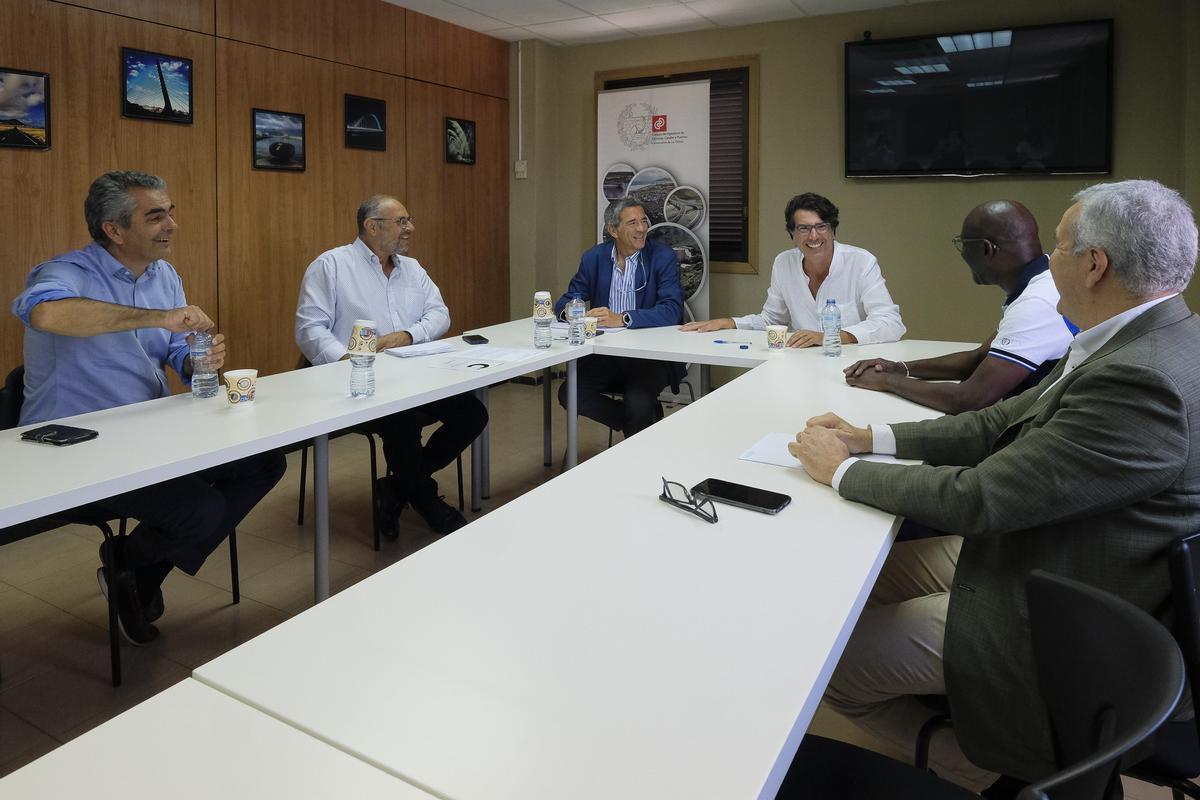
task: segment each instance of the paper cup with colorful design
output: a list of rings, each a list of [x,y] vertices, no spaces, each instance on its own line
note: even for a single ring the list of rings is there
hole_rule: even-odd
[[[237,370],[227,370],[223,373],[226,386],[226,396],[229,406],[233,408],[243,408],[252,405],[254,401],[257,375],[257,369],[241,369]]]
[[[366,355],[375,356],[377,349],[377,329],[375,321],[369,320],[356,320],[353,325],[350,340],[348,344],[348,350],[351,355]]]
[[[771,325],[766,327],[767,339],[767,347],[771,350],[780,350],[784,349],[787,337],[787,331],[788,329],[786,325]]]
[[[584,316],[584,333],[585,339],[591,339],[595,338],[597,332],[598,318],[590,316]]]
[[[550,293],[546,291],[539,291],[534,294],[533,315],[534,319],[553,318],[553,306]]]

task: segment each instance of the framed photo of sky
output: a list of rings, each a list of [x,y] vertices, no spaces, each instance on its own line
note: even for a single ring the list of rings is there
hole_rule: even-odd
[[[184,58],[122,47],[122,113],[123,117],[187,124],[193,122],[192,101],[192,60]]]
[[[7,147],[44,150],[50,148],[50,77],[47,73],[31,72],[0,67],[0,147]]]

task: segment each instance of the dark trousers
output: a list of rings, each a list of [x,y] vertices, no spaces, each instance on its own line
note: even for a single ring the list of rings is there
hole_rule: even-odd
[[[399,489],[407,499],[428,499],[437,496],[437,485],[431,475],[448,465],[479,436],[488,423],[488,409],[472,394],[460,394],[375,420],[370,428],[380,434],[387,464],[395,475]],[[422,429],[436,422],[442,423],[422,447]]]
[[[194,576],[206,559],[252,509],[281,479],[287,463],[280,452],[270,451],[128,492],[96,502],[90,506],[115,516],[128,516],[140,522],[127,538],[123,555],[125,567],[136,569],[157,565],[165,565],[164,578],[170,564]]]
[[[578,411],[582,415],[616,430],[621,430],[626,438],[648,427],[657,420],[660,410],[657,397],[670,382],[668,362],[600,355],[590,355],[578,360],[577,378]],[[566,382],[559,389],[559,403],[565,408],[567,404]],[[624,394],[623,400],[616,400],[605,395],[604,392]]]

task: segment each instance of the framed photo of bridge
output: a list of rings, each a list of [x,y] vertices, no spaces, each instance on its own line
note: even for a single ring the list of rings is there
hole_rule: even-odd
[[[44,150],[50,148],[50,116],[49,74],[0,67],[0,147],[7,147]]]
[[[184,124],[193,124],[192,97],[192,63],[191,59],[122,47],[122,116],[126,117]]]
[[[345,93],[345,107],[344,120],[345,128],[344,137],[345,147],[381,151],[386,150],[386,102],[380,99],[370,98]]]

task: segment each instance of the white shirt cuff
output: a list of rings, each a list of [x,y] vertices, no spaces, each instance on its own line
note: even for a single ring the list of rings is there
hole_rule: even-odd
[[[895,437],[890,425],[882,424],[871,424],[870,428],[872,432],[872,452],[876,454],[896,456],[897,448]]]
[[[859,458],[852,456],[843,461],[836,470],[831,480],[831,485],[835,492],[839,490],[839,486],[842,479],[847,470],[854,464],[860,460]]]

